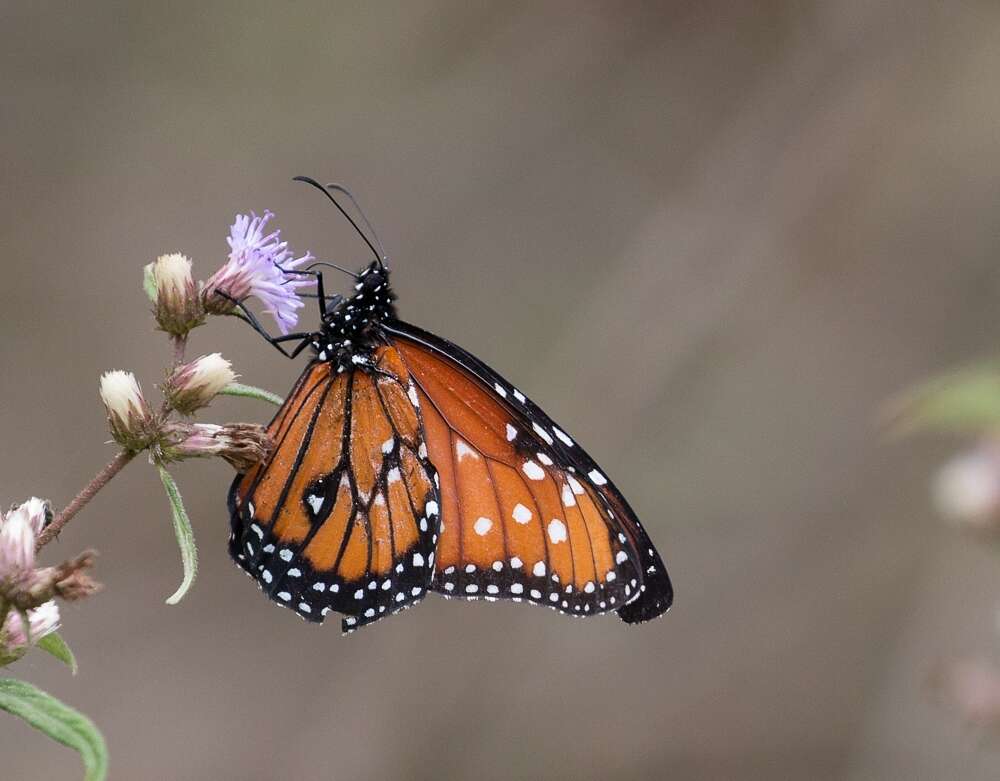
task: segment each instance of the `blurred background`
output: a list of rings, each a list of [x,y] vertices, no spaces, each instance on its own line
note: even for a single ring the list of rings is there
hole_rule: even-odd
[[[995,651],[1000,569],[991,551],[947,530],[933,514],[927,483],[953,444],[933,439],[887,442],[876,419],[884,399],[929,374],[993,351],[999,322],[1000,6],[993,2],[444,2],[412,3],[4,3],[0,11],[0,167],[2,504],[39,493],[61,507],[112,455],[96,386],[103,369],[133,369],[152,396],[170,353],[141,290],[141,266],[168,250],[188,253],[202,279],[223,262],[233,213],[270,208],[293,247],[356,266],[366,260],[364,248],[316,193],[289,180],[298,173],[347,182],[368,209],[393,260],[402,317],[459,342],[517,383],[593,453],[630,498],[667,561],[678,593],[672,612],[637,629],[610,618],[579,622],[520,605],[446,602],[437,599],[345,639],[334,624],[317,628],[266,602],[226,556],[228,466],[186,463],[175,470],[200,540],[201,577],[181,606],[163,605],[182,575],[168,508],[154,470],[134,463],[44,553],[50,564],[89,545],[100,549],[101,596],[64,610],[64,632],[82,666],[76,679],[44,655],[32,654],[12,670],[88,713],[107,734],[114,779],[704,779],[997,779],[1000,751],[927,696],[927,672],[942,658]],[[284,393],[300,371],[234,320],[198,330],[190,354],[221,350],[249,382]],[[78,777],[77,756],[5,716],[0,736],[5,779]],[[273,411],[249,399],[218,402],[201,419],[266,421]]]

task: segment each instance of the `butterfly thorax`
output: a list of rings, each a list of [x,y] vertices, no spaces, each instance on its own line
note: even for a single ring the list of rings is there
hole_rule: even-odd
[[[328,360],[336,364],[339,371],[370,365],[371,352],[382,342],[380,323],[387,318],[395,317],[395,309],[392,303],[396,297],[389,284],[389,270],[379,262],[374,262],[360,272],[354,294],[341,302],[324,316],[320,330],[312,334],[312,347],[320,360]]]

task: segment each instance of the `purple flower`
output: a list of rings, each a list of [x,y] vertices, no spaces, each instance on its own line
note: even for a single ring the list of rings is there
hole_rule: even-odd
[[[282,334],[287,334],[298,322],[298,310],[305,305],[296,292],[298,288],[312,284],[313,278],[294,272],[299,266],[315,258],[310,252],[296,259],[287,242],[280,240],[280,229],[265,234],[266,225],[274,216],[272,212],[266,210],[262,216],[237,215],[231,229],[228,241],[230,248],[229,261],[206,282],[203,292],[206,310],[213,314],[231,314],[234,308],[232,300],[241,302],[254,295],[264,304],[265,310],[273,316]]]

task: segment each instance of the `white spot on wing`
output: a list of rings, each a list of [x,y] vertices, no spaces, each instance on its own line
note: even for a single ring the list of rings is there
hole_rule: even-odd
[[[550,446],[554,444],[554,441],[551,435],[543,428],[537,423],[533,422],[532,427],[536,434],[537,434]]]
[[[493,525],[493,523],[491,519],[484,517],[479,517],[474,524],[474,530],[479,536],[484,536],[489,532]]]
[[[616,555],[615,559],[617,564],[621,564],[625,562],[628,558],[627,554],[623,551],[619,551]]]
[[[520,524],[526,524],[530,522],[533,516],[530,510],[522,504],[518,503],[514,508],[512,514],[513,519]]]
[[[568,484],[564,484],[561,491],[563,504],[567,507],[571,507],[576,505],[576,500],[573,492]]]
[[[463,440],[457,439],[455,447],[459,461],[460,460],[466,457],[471,457],[475,459],[479,458],[478,454]]]
[[[574,442],[566,433],[562,431],[557,427],[553,427],[553,431],[557,438],[558,438],[565,444],[570,447],[574,446]]]
[[[567,530],[563,521],[559,519],[552,519],[548,526],[548,533],[553,545],[567,540]]]
[[[419,409],[420,405],[419,403],[419,399],[417,395],[415,387],[412,382],[409,385],[407,392],[408,397],[415,408]]]
[[[401,476],[399,468],[395,467],[388,472],[387,479],[388,483],[392,484],[401,480]]]
[[[391,453],[393,449],[394,443],[394,438],[391,437],[382,443],[381,449],[382,453],[387,455]]]
[[[507,398],[507,392],[499,383],[495,383],[494,386],[495,391],[503,398]]]
[[[312,509],[314,514],[318,514],[324,502],[324,497],[319,495],[312,494],[307,497],[307,501]]]
[[[514,389],[513,394],[516,399],[523,404],[526,402],[526,398],[523,393],[516,389]]]
[[[528,460],[522,466],[522,470],[530,479],[538,481],[543,480],[545,476],[544,470],[536,463],[534,461]]]
[[[534,565],[533,572],[534,575],[540,577],[544,576],[546,571],[546,566],[544,561],[539,561]]]
[[[512,425],[508,423],[506,426],[506,435],[507,441],[512,442],[517,438],[518,432],[516,428]]]
[[[415,552],[412,559],[413,566],[418,567],[422,567],[424,564],[424,558],[420,552]]]
[[[585,491],[583,487],[576,478],[571,475],[567,475],[567,479],[572,490],[574,494],[579,495],[583,495]]]
[[[599,486],[604,485],[608,482],[606,478],[602,473],[595,469],[588,473],[588,476],[594,484]]]

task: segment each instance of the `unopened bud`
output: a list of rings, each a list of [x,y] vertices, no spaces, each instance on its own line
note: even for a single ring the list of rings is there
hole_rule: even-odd
[[[991,532],[1000,531],[1000,445],[988,440],[969,452],[957,456],[941,468],[933,483],[933,494],[935,505],[946,520],[969,530],[981,532]]]
[[[8,582],[21,576],[34,567],[35,557],[36,521],[32,515],[29,502],[13,509],[4,517],[0,526],[0,581]]]
[[[100,394],[107,411],[109,425],[113,438],[126,449],[134,451],[141,450],[149,444],[155,435],[155,427],[153,415],[142,394],[136,378],[130,372],[115,370],[102,375],[100,385]]]
[[[174,336],[183,337],[191,330],[204,322],[205,314],[201,296],[193,279],[190,261],[183,255],[175,253],[159,256],[155,262],[145,266],[145,279],[147,291],[154,304],[153,312],[160,329]]]
[[[13,610],[8,613],[0,629],[0,666],[5,666],[21,658],[32,645],[58,629],[60,625],[60,616],[58,607],[55,602],[50,601],[25,612],[27,625],[19,611]]]
[[[199,358],[174,370],[164,385],[164,392],[172,407],[183,414],[189,415],[206,406],[226,387],[235,381],[236,377],[231,364],[218,353],[213,353]]]

